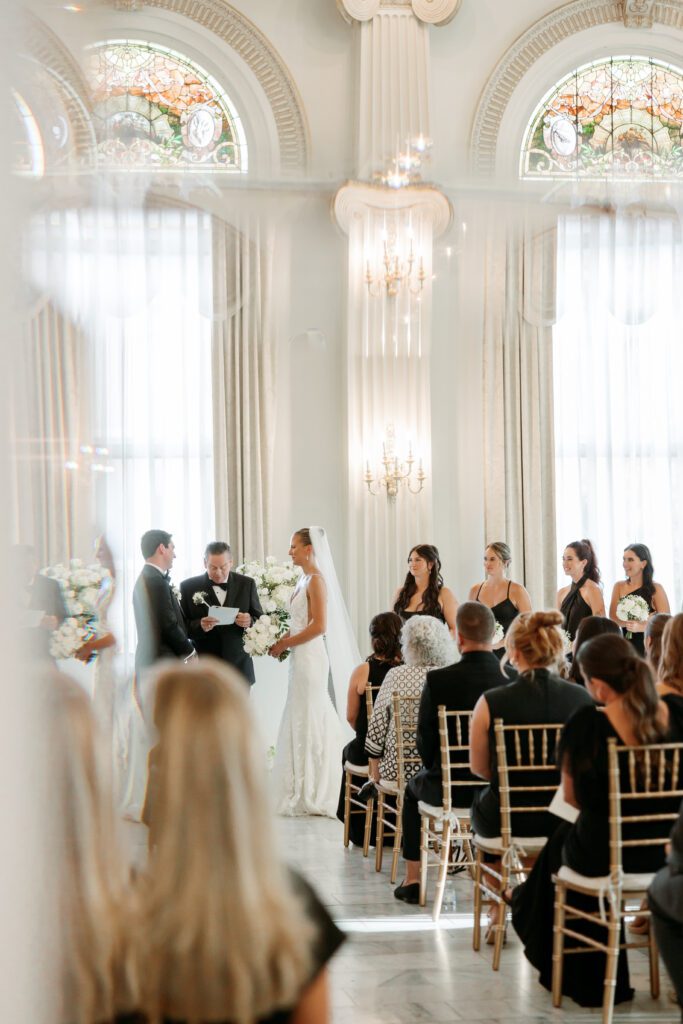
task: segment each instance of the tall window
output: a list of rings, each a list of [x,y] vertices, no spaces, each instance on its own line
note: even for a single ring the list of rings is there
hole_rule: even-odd
[[[224,89],[200,66],[179,53],[156,44],[131,40],[117,40],[96,46],[87,53],[86,71],[91,89],[100,165],[119,170],[131,169],[178,170],[207,169],[245,173],[248,166],[246,139],[239,116]]]
[[[530,121],[521,151],[520,176],[527,178],[568,177],[596,178],[645,176],[666,180],[683,178],[683,71],[660,61],[645,57],[621,56],[593,62],[578,68],[567,75],[548,92],[536,109]]]
[[[606,599],[613,581],[624,577],[620,559],[625,545],[641,541],[651,548],[656,578],[664,585],[673,608],[679,610],[683,596],[683,533],[679,525],[683,508],[683,337],[679,300],[683,255],[681,225],[676,216],[647,214],[642,211],[619,214],[599,212],[573,214],[560,218],[558,233],[557,299],[558,317],[553,333],[555,434],[558,542],[561,546],[586,536],[594,540],[605,578]]]

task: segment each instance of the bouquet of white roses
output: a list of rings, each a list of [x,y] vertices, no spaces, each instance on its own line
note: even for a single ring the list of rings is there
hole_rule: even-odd
[[[639,595],[629,594],[619,600],[617,607],[617,615],[620,620],[625,621],[629,621],[646,622],[652,612],[645,599]],[[626,639],[632,639],[632,633],[630,630],[626,632]]]
[[[495,625],[492,643],[495,646],[501,642],[504,638],[505,633],[502,624],[495,620],[494,619]]]
[[[559,632],[562,640],[563,648],[563,652],[566,657],[572,653],[573,642],[570,634],[567,630],[560,626],[556,626]]]
[[[267,654],[270,648],[289,630],[289,602],[300,575],[299,570],[290,563],[279,563],[275,557],[269,555],[264,563],[253,561],[240,565],[236,571],[255,580],[258,593],[264,613],[252,626],[245,630],[244,639],[244,651],[254,656],[261,656]],[[290,652],[285,650],[278,660],[284,660]]]
[[[47,568],[41,571],[43,575],[56,580],[60,584],[68,616],[58,629],[53,632],[50,639],[50,654],[57,659],[70,658],[96,632],[98,616],[97,603],[102,582],[109,575],[109,571],[97,564],[85,566],[80,559],[72,559],[67,566],[59,564]]]

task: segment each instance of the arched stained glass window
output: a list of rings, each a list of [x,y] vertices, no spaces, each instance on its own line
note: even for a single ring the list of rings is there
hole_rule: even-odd
[[[646,177],[669,180],[683,177],[683,70],[647,57],[619,56],[593,62],[574,70],[549,91],[535,110],[528,127],[521,153],[520,174],[525,178],[568,177]]]
[[[211,169],[244,173],[247,169],[247,144],[239,116],[228,96],[215,79],[189,58],[156,44],[130,40],[116,40],[90,48],[86,58],[86,71],[91,88],[100,165],[120,169]]]

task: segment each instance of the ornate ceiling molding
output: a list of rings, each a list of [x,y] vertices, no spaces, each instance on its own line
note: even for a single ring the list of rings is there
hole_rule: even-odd
[[[249,19],[222,0],[145,0],[145,7],[164,9],[188,18],[206,28],[222,40],[241,57],[256,77],[268,100],[275,122],[279,144],[281,170],[294,173],[307,172],[310,151],[309,134],[302,100],[292,77],[283,61],[268,39]]]
[[[645,17],[647,12],[635,10],[649,6],[653,21],[672,28],[683,29],[683,2],[678,0],[614,0],[570,0],[570,2],[545,16],[524,32],[508,50],[495,68],[484,89],[476,111],[471,136],[471,151],[474,172],[485,175],[493,174],[496,166],[496,153],[501,123],[511,96],[532,65],[543,55],[565,39],[577,33],[610,23],[625,23],[630,7],[634,15]]]
[[[439,237],[450,225],[453,213],[451,205],[446,196],[433,185],[419,185],[396,189],[364,182],[351,181],[341,187],[333,199],[333,214],[336,221],[345,233],[349,234],[351,223],[357,218],[365,216],[368,209],[387,211],[415,210],[432,222],[433,237]]]
[[[350,22],[357,21],[361,22],[370,20],[381,11],[395,10],[401,8],[412,12],[418,20],[427,24],[444,25],[451,21],[461,6],[462,0],[337,0],[337,6],[345,20]]]

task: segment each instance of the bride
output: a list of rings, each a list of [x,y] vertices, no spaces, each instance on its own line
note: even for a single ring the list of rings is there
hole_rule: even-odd
[[[325,532],[320,526],[296,530],[291,539],[289,556],[303,572],[290,601],[290,632],[282,637],[268,652],[275,658],[290,648],[288,695],[278,735],[273,771],[277,812],[284,815],[322,815],[335,818],[338,799],[339,765],[346,734],[328,691],[328,679],[331,667],[337,711],[345,709],[345,693],[349,676],[360,658],[338,582]]]

